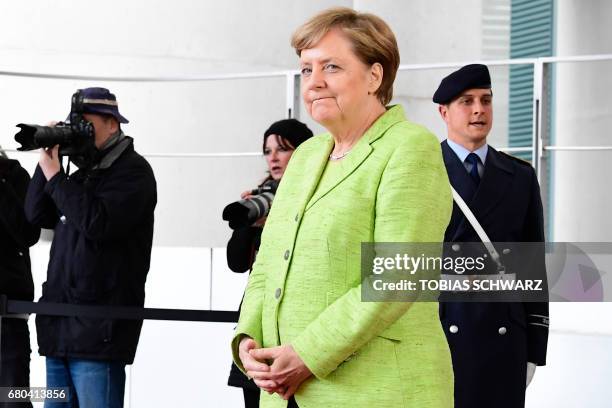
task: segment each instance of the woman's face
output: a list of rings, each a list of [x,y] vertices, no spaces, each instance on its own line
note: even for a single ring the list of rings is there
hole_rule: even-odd
[[[290,144],[286,140],[282,140],[283,143],[279,143],[280,139],[280,136],[272,134],[267,137],[265,144],[264,154],[271,177],[275,180],[280,180],[284,174],[290,158],[294,150]]]
[[[349,125],[361,119],[371,108],[372,102],[377,100],[374,94],[383,78],[380,63],[369,66],[363,63],[352,51],[352,45],[339,29],[332,29],[313,47],[301,51],[300,59],[301,79],[301,92],[307,110],[313,119],[327,128],[341,126],[344,121]]]

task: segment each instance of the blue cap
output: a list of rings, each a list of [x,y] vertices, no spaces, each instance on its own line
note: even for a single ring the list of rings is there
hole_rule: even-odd
[[[438,88],[433,96],[433,102],[440,104],[448,104],[465,90],[477,88],[482,89],[491,89],[491,80],[489,71],[486,65],[478,64],[471,64],[465,66],[443,78]]]
[[[111,93],[108,89],[99,87],[92,87],[80,90],[83,97],[83,113],[99,114],[104,115],[110,115],[116,118],[119,123],[129,123],[128,119],[123,116],[119,113],[117,101],[115,95]]]

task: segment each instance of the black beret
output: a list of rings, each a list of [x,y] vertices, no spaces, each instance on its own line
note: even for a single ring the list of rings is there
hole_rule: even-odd
[[[471,64],[465,66],[443,78],[438,88],[433,96],[433,102],[440,104],[447,104],[464,91],[468,89],[472,89],[476,88],[487,89],[491,89],[491,81],[489,71],[486,65],[478,64]]]
[[[290,142],[293,147],[296,148],[303,142],[313,136],[313,132],[307,127],[307,125],[295,119],[284,119],[274,123],[264,132],[264,146],[266,140],[269,135],[274,134],[281,136],[285,139]]]

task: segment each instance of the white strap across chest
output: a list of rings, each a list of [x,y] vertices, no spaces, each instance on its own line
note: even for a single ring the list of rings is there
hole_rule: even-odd
[[[471,210],[457,191],[451,186],[453,198],[470,224],[476,232],[480,239],[482,241],[494,262],[497,264],[499,272],[504,274],[504,269],[499,254],[491,242],[488,236],[476,218]]]

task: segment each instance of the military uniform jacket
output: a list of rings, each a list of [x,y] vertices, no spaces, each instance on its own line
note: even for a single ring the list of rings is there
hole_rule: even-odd
[[[442,302],[440,306],[441,321],[451,349],[455,378],[455,406],[468,408],[491,407],[524,407],[526,375],[526,362],[545,365],[548,334],[548,302],[497,303]],[[540,242],[544,241],[543,222],[543,212],[538,182],[533,168],[526,162],[497,151],[489,146],[482,177],[478,186],[470,177],[463,164],[445,140],[441,145],[445,164],[451,184],[466,202],[492,242]],[[455,203],[451,220],[445,234],[445,242],[480,242],[480,239]],[[544,271],[543,258],[540,267]]]

